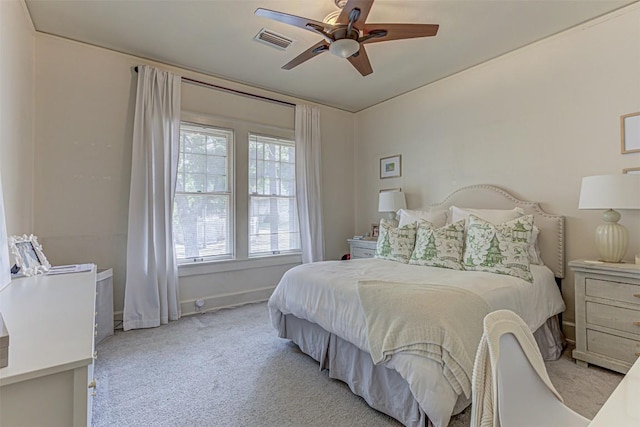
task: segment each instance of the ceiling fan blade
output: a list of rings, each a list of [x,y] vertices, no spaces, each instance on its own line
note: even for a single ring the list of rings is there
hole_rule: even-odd
[[[363,28],[363,39],[370,35],[375,35],[361,42],[367,44],[394,40],[414,38],[435,36],[438,31],[439,25],[435,24],[381,24],[366,24]]]
[[[316,32],[318,31],[312,27],[318,27],[323,28],[328,31],[333,29],[333,25],[318,21],[280,12],[262,8],[258,8],[254,13],[258,16],[264,17],[270,19],[301,28],[311,31]]]
[[[305,51],[280,68],[287,70],[289,70],[318,55],[323,52],[328,51],[329,47],[328,43],[324,41],[321,41]]]
[[[372,73],[373,70],[364,46],[360,44],[360,48],[358,52],[350,57],[347,58],[350,63],[359,71],[362,76],[366,76]]]
[[[348,0],[342,11],[336,20],[336,24],[348,24],[350,16],[351,11],[355,8],[359,9],[360,11],[359,17],[354,22],[354,24],[360,24],[360,26],[364,25],[371,8],[374,0]]]

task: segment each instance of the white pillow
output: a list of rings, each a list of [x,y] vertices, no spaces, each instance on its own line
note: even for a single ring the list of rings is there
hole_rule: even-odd
[[[398,211],[399,219],[398,227],[402,227],[409,224],[418,222],[421,220],[425,220],[431,223],[437,228],[444,226],[447,221],[447,210],[429,211],[409,210],[405,209],[401,209]]]
[[[494,224],[501,224],[508,221],[516,219],[524,215],[524,210],[520,206],[510,210],[498,209],[484,209],[460,208],[452,205],[449,209],[449,214],[447,218],[447,223],[454,223],[463,220],[467,220],[471,214],[472,214],[479,218]]]
[[[529,248],[529,258],[530,264],[543,265],[540,251],[537,240],[540,231],[538,227],[534,225],[533,227],[531,240]]]

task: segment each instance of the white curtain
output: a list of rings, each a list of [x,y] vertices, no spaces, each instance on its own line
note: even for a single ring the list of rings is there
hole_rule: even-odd
[[[0,290],[11,281],[10,268],[10,260],[8,250],[8,238],[6,228],[4,209],[2,185],[1,178],[0,181]]]
[[[321,147],[320,124],[320,113],[318,108],[305,105],[296,105],[295,118],[296,164],[296,177],[297,199],[300,227],[302,251],[302,262],[306,263],[324,260],[324,242],[322,208],[321,191]]]
[[[177,266],[174,252],[172,228],[172,211],[177,176],[180,118],[180,76],[146,66],[139,66],[134,126],[128,226],[127,262],[123,322],[124,330],[139,328],[155,327],[180,318]]]

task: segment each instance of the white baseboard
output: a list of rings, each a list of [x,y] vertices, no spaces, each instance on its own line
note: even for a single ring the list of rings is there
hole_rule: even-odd
[[[192,315],[227,308],[244,305],[250,303],[262,302],[268,300],[276,286],[269,287],[233,293],[203,297],[195,299],[185,300],[180,302],[182,316]],[[120,326],[116,329],[122,329],[123,311],[116,311],[114,314],[114,323]],[[204,302],[204,306],[196,312],[195,301],[201,298]]]
[[[205,297],[182,301],[180,303],[182,316],[197,314],[227,308],[238,306],[250,303],[260,302],[268,300],[276,286],[269,287],[234,293]],[[196,310],[195,303],[196,299],[201,299],[205,302],[201,310]]]

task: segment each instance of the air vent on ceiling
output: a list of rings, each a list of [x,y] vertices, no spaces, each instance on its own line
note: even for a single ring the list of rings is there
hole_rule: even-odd
[[[267,29],[263,28],[255,37],[255,40],[269,45],[278,49],[285,50],[293,43],[293,40]]]

